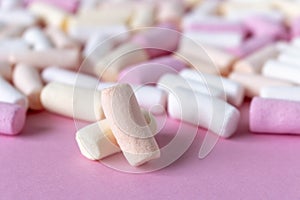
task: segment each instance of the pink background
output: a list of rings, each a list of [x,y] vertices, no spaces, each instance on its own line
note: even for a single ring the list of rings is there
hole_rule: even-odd
[[[73,120],[60,117],[46,112],[32,113],[28,116],[26,126],[22,134],[17,137],[0,136],[0,199],[50,199],[98,199],[204,199],[300,199],[300,138],[296,136],[280,135],[257,135],[248,133],[248,103],[242,107],[242,122],[236,135],[227,141],[221,138],[209,156],[202,160],[197,159],[199,147],[203,139],[204,134],[200,132],[192,145],[182,157],[170,166],[156,172],[145,174],[128,174],[113,170],[100,163],[87,160],[79,153],[74,137],[76,130]],[[176,126],[176,122],[170,120],[169,124]]]

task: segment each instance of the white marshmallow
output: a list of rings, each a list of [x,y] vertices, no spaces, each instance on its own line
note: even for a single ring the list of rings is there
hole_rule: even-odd
[[[223,91],[217,88],[210,85],[205,85],[205,83],[195,81],[190,79],[186,79],[180,76],[172,74],[164,74],[159,80],[157,84],[159,88],[163,89],[169,92],[173,92],[173,91],[176,87],[180,87],[188,89],[195,91],[211,96],[223,99],[225,99],[225,97]]]
[[[292,65],[299,66],[300,69],[300,61],[299,59],[300,53],[299,51],[299,56],[293,55],[294,54],[283,53],[279,55],[278,60],[279,61],[283,63],[289,64]]]
[[[9,10],[9,11],[18,9],[22,7],[23,1],[21,0],[2,0],[1,3],[0,7],[2,11],[3,10]]]
[[[266,98],[279,99],[296,101],[300,101],[300,87],[279,86],[278,86],[274,87],[265,87],[261,89],[260,93],[260,97]]]
[[[38,27],[31,27],[26,30],[23,35],[24,40],[28,42],[31,46],[32,45],[34,50],[45,50],[49,49],[53,47],[50,41],[44,32]]]
[[[28,108],[28,102],[27,98],[16,89],[8,82],[0,76],[0,89],[1,93],[0,98],[0,102],[10,103],[14,104],[18,104],[26,109]]]
[[[1,76],[5,79],[9,81],[11,80],[12,76],[12,65],[9,63],[4,61],[0,61],[0,78]]]
[[[15,25],[24,26],[28,27],[33,25],[37,23],[37,19],[36,16],[35,16],[27,10],[19,9],[15,10],[0,10],[0,23]]]
[[[176,88],[173,93],[169,93],[168,102],[168,110],[169,114],[172,118],[179,119],[185,122],[208,129],[214,133],[222,137],[227,138],[231,136],[236,130],[239,122],[240,114],[238,110],[234,107],[222,100],[215,98],[190,90],[182,88]]]
[[[228,102],[236,106],[240,106],[242,104],[244,97],[244,87],[239,83],[226,78],[220,76],[202,73],[200,75],[198,71],[188,69],[184,69],[179,73],[182,77],[200,82],[200,83],[204,83],[219,89],[225,92]]]
[[[263,68],[262,73],[265,76],[279,79],[292,82],[295,83],[300,84],[300,67],[296,65],[294,65],[283,63],[279,61],[273,60],[268,60],[270,61],[266,62]]]
[[[101,104],[101,92],[96,90],[77,87],[72,86],[60,83],[53,82],[46,85],[42,91],[41,96],[41,100],[42,104],[46,110],[68,117],[86,121],[94,122],[103,119],[104,117]]]
[[[77,131],[76,136],[76,140],[82,155],[91,160],[99,160],[111,155],[112,155],[121,151],[117,142],[111,130],[107,118],[98,122],[89,125]],[[151,130],[154,135],[157,129],[156,122],[154,118],[150,113],[143,111],[144,116],[147,123],[148,123]]]

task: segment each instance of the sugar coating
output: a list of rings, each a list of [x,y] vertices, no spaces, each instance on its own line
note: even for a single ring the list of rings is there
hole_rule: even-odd
[[[0,134],[13,135],[19,134],[23,128],[25,123],[26,115],[26,111],[22,106],[15,104],[6,103],[0,102],[0,114],[1,112],[0,119]]]
[[[250,129],[252,132],[263,133],[288,134],[300,134],[300,125],[299,121],[300,117],[300,103],[295,101],[284,100],[255,97],[252,101],[250,105],[249,117],[250,121]]]

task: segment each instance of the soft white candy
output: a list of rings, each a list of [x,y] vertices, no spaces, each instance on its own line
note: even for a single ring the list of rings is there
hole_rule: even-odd
[[[96,89],[100,91],[106,88],[111,87],[117,84],[112,82],[99,82],[95,77],[81,73],[63,69],[56,67],[50,67],[43,70],[42,75],[44,82],[48,83],[52,82],[56,82],[65,84],[70,85],[73,87],[87,88],[92,90]],[[133,86],[139,105],[146,109],[150,109],[152,113],[157,114],[162,114],[166,107],[167,96],[166,92],[158,88],[151,86]]]
[[[224,91],[228,100],[228,102],[236,106],[240,106],[242,104],[244,97],[244,87],[239,83],[229,79],[219,76],[208,74],[203,73],[199,74],[197,71],[189,69],[184,69],[179,73],[182,77],[200,82],[200,83],[204,83],[219,89],[222,91]]]
[[[12,103],[13,104],[18,104],[26,109],[28,108],[28,101],[25,95],[22,94],[16,89],[8,82],[0,76],[0,102]]]
[[[266,62],[263,68],[262,73],[265,76],[275,78],[292,82],[299,84],[300,84],[300,67],[296,65],[294,65],[283,63],[279,61],[273,60],[268,60],[270,61]]]
[[[283,53],[279,55],[278,59],[280,62],[288,64],[295,65],[300,67],[300,63],[299,59],[300,57],[299,58],[300,54],[300,48],[299,51],[299,56],[293,55],[294,54]]]
[[[212,97],[190,90],[182,88],[176,88],[173,93],[169,93],[168,102],[168,109],[169,115],[173,118],[182,120],[182,121],[190,123],[194,125],[209,129],[209,130],[222,137],[227,138],[231,136],[236,130],[239,122],[240,114],[238,110],[234,107],[224,101],[217,98]]]
[[[75,89],[73,86],[60,83],[52,82],[45,86],[41,94],[41,100],[43,107],[47,110],[64,116],[86,121],[94,122],[103,119],[104,115],[102,110],[101,97],[101,92],[96,90],[77,87]]]
[[[261,97],[268,98],[279,99],[296,101],[300,101],[300,87],[279,86],[274,86],[272,87],[265,87],[261,89],[260,94]]]
[[[180,87],[196,91],[207,95],[224,99],[224,93],[219,89],[215,87],[207,85],[204,84],[206,83],[203,83],[188,79],[186,79],[180,76],[171,74],[166,74],[159,79],[158,83],[157,83],[159,88],[163,89],[172,93],[173,91],[176,87]]]
[[[15,25],[24,26],[31,26],[37,23],[37,17],[35,16],[27,10],[19,9],[15,10],[0,10],[0,23]]]
[[[43,80],[47,83],[52,82],[58,82],[66,84],[84,88],[88,88],[92,89],[97,87],[98,83],[98,81],[95,77],[81,73],[63,69],[58,67],[53,66],[47,68],[43,70],[42,75]]]
[[[38,27],[31,27],[24,32],[23,36],[24,40],[28,42],[29,44],[33,46],[34,50],[46,50],[53,47],[50,41],[44,32]]]
[[[2,10],[14,10],[22,7],[23,1],[21,0],[2,0],[1,3],[1,5],[0,6]]]
[[[108,121],[105,119],[100,121],[99,121],[89,125],[77,131],[76,136],[76,140],[80,150],[83,155],[87,158],[93,160],[99,160],[108,156],[112,155],[121,151],[113,134],[110,128]],[[150,113],[143,111],[144,116],[153,134],[155,134],[157,129],[156,122],[154,118]]]

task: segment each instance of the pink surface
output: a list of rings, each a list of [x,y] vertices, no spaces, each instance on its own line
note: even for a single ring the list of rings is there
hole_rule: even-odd
[[[246,36],[248,32],[248,30],[241,24],[217,24],[211,23],[213,24],[204,23],[198,22],[200,23],[196,23],[192,24],[188,27],[186,29],[194,30],[195,31],[199,30],[200,31],[221,32],[219,33],[226,32],[234,32],[242,34],[244,36]]]
[[[0,136],[0,161],[1,165],[0,172],[0,199],[29,199],[33,200],[88,199],[175,199],[282,199],[299,199],[300,195],[299,185],[300,181],[300,138],[295,136],[269,135],[257,135],[248,133],[247,103],[242,110],[242,122],[237,134],[228,140],[220,139],[211,153],[203,161],[197,158],[200,144],[204,136],[199,132],[193,144],[181,158],[168,167],[156,172],[138,175],[121,173],[106,167],[99,163],[87,160],[81,156],[75,142],[75,129],[73,121],[44,112],[30,114],[27,119],[27,123],[23,132],[18,137]],[[160,136],[159,143],[167,142],[166,138]],[[171,126],[176,127],[176,122],[170,121]],[[165,135],[169,135],[166,130]]]
[[[300,117],[300,103],[296,101],[283,100],[275,99],[270,99],[257,97],[252,100],[250,108],[250,130],[255,132],[278,133],[286,134],[290,133],[296,134],[300,134],[300,125],[299,121]]]

